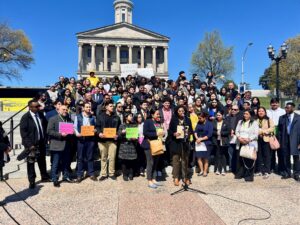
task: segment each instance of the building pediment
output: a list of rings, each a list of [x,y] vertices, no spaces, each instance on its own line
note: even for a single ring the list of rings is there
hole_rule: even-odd
[[[136,39],[149,40],[158,41],[156,40],[165,41],[169,41],[169,38],[163,35],[147,30],[131,24],[125,23],[118,23],[120,24],[116,24],[109,26],[103,27],[90,30],[83,32],[77,33],[77,37],[80,38],[88,38],[119,39]]]

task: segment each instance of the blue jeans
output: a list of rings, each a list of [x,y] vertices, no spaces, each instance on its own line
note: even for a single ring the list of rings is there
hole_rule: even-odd
[[[95,146],[95,142],[93,141],[78,141],[77,148],[77,175],[78,177],[82,177],[84,173],[84,162],[87,161],[88,174],[89,176],[93,176],[94,174],[94,160],[93,158]]]
[[[66,148],[62,151],[51,151],[52,161],[51,174],[52,180],[53,182],[58,181],[59,175],[59,170],[61,170],[63,174],[63,179],[65,179],[69,178],[68,165],[69,167],[70,161],[70,149],[68,148]],[[61,165],[61,169],[60,167]]]

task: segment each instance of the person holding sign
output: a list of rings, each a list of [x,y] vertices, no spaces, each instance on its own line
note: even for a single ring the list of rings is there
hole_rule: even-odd
[[[82,113],[76,115],[74,122],[74,127],[75,133],[78,139],[77,148],[77,178],[76,182],[79,183],[83,180],[84,170],[84,160],[87,160],[88,175],[92,181],[97,181],[96,177],[94,174],[94,162],[93,155],[95,147],[95,129],[96,121],[94,117],[91,112],[91,103],[85,102],[82,108]]]
[[[52,180],[55,187],[61,187],[58,181],[59,175],[59,165],[63,173],[63,181],[71,183],[72,181],[70,177],[69,170],[68,170],[70,163],[70,154],[72,138],[72,134],[65,132],[69,129],[65,129],[64,125],[69,124],[73,124],[67,112],[67,105],[62,105],[59,109],[59,114],[50,118],[47,129],[47,133],[49,137],[50,143],[49,151],[51,151],[52,161],[51,170]],[[68,128],[68,126],[65,127]]]
[[[168,136],[170,137],[170,147],[172,158],[173,170],[172,172],[174,180],[174,185],[179,186],[180,177],[182,177],[185,183],[188,185],[191,183],[188,177],[188,162],[190,147],[190,136],[193,132],[191,122],[189,118],[185,115],[186,111],[184,106],[179,106],[174,110],[174,115],[171,120],[168,132]],[[182,174],[179,172],[182,171]]]
[[[206,177],[208,172],[208,164],[211,150],[212,146],[213,124],[206,118],[208,118],[208,114],[204,112],[202,112],[198,114],[198,118],[199,120],[195,130],[196,145],[195,147],[196,153],[196,157],[197,157],[200,170],[200,173],[197,175],[200,176]]]
[[[116,180],[115,171],[115,165],[117,145],[117,140],[118,136],[116,133],[120,125],[120,118],[114,114],[114,105],[112,101],[107,101],[104,106],[106,112],[99,115],[96,120],[96,128],[99,139],[98,147],[99,147],[101,155],[101,176],[99,180],[101,181],[105,180],[109,176],[112,180]],[[107,158],[109,161],[109,169],[108,167],[109,172],[107,172]]]
[[[150,112],[151,118],[146,120],[144,123],[143,132],[144,138],[143,142],[141,146],[145,149],[145,152],[147,163],[146,169],[147,173],[148,187],[154,189],[155,189],[159,186],[161,186],[162,185],[155,180],[157,172],[156,174],[158,164],[160,157],[160,155],[155,155],[154,157],[151,153],[150,148],[150,141],[153,140],[158,140],[158,137],[163,137],[165,134],[162,128],[158,133],[156,127],[161,127],[159,110],[151,109]]]
[[[120,146],[119,149],[118,158],[121,159],[121,164],[122,168],[123,178],[124,181],[128,181],[128,179],[133,180],[133,172],[134,166],[137,158],[136,143],[137,145],[138,130],[137,126],[133,124],[133,114],[129,113],[125,113],[124,116],[125,123],[120,125],[119,129],[118,130],[118,138],[120,142]],[[130,129],[133,129],[133,133],[132,131],[129,132]],[[135,136],[134,129],[136,130],[136,134]]]

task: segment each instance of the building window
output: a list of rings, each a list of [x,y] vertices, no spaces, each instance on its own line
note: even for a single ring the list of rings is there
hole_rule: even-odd
[[[142,52],[138,51],[138,59],[141,59],[141,53]]]
[[[125,13],[122,13],[122,22],[125,22],[125,17],[126,17]]]
[[[90,47],[87,51],[87,57],[90,58],[91,58],[91,51]]]
[[[120,53],[120,58],[124,59],[129,58],[129,54],[127,50],[121,50]]]
[[[112,51],[108,50],[108,58],[111,58],[111,52]]]
[[[160,51],[156,51],[156,60],[159,60],[160,58]]]

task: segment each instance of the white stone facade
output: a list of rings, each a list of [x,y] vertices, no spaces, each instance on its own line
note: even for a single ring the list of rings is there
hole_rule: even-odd
[[[77,33],[78,45],[78,77],[88,76],[89,72],[94,71],[96,75],[110,77],[117,75],[120,75],[120,64],[133,64],[137,63],[139,68],[153,68],[155,75],[164,78],[168,78],[168,48],[169,38],[167,37],[139,27],[132,25],[132,13],[133,3],[129,0],[117,0],[114,2],[115,12],[115,24],[110,26],[95,29],[84,32]]]

